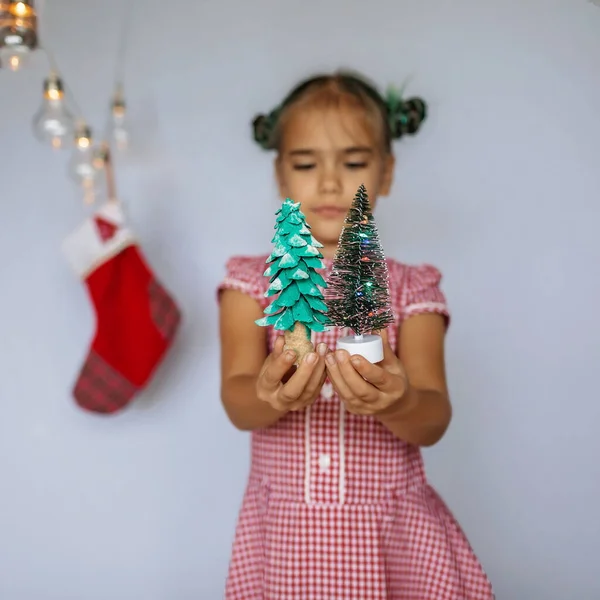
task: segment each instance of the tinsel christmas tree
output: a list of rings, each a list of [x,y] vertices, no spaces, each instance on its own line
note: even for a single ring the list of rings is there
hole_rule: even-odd
[[[326,293],[329,320],[334,325],[351,329],[354,333],[356,343],[362,342],[365,335],[385,328],[394,321],[389,294],[387,265],[384,257],[366,189],[361,185],[348,212],[340,237]]]
[[[264,296],[277,296],[264,311],[266,316],[256,321],[259,326],[270,326],[285,332],[286,347],[295,350],[298,356],[298,363],[308,353],[314,350],[311,340],[311,331],[326,331],[327,317],[327,307],[323,300],[323,295],[319,287],[326,288],[326,282],[316,270],[323,268],[322,255],[319,249],[323,246],[314,238],[298,203],[287,198],[276,213],[275,235],[272,240],[274,247],[266,262],[270,264],[263,275],[269,278],[269,287]]]

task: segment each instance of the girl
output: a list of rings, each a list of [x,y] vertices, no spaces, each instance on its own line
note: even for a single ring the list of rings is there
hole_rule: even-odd
[[[335,341],[343,332],[333,330],[313,336],[316,352],[307,355],[294,372],[295,353],[283,350],[283,337],[254,323],[268,303],[264,256],[231,258],[219,289],[222,354],[222,402],[233,425],[252,434],[250,475],[240,514],[226,588],[226,600],[491,600],[493,596],[489,581],[453,515],[426,480],[420,447],[438,443],[450,423],[451,413],[444,368],[444,339],[449,315],[437,268],[428,265],[411,266],[387,259],[395,325],[384,333],[385,358],[379,365],[334,349]],[[356,75],[345,73],[315,77],[298,85],[275,110],[254,120],[254,138],[263,148],[276,150],[275,173],[281,197],[299,202],[316,239],[321,242],[327,279],[347,210],[359,186],[364,183],[373,205],[390,191],[394,167],[391,140],[416,132],[425,115],[425,104],[420,99],[386,101],[371,84]]]

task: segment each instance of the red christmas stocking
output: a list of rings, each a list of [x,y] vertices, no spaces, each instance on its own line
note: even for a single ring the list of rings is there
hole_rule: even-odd
[[[65,240],[63,249],[73,269],[84,280],[96,314],[96,332],[87,357],[74,387],[73,394],[77,403],[84,409],[99,413],[113,413],[123,408],[147,385],[170,345],[179,326],[181,316],[177,305],[155,277],[146,263],[133,233],[126,225],[121,207],[115,202],[108,202],[85,222]]]

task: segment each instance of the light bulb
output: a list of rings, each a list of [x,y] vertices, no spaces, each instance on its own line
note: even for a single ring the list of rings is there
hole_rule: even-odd
[[[74,118],[65,105],[63,85],[61,79],[56,74],[52,73],[44,82],[44,96],[42,105],[34,117],[33,122],[34,134],[38,140],[56,149],[63,148],[65,144],[71,141],[74,131]]]
[[[87,201],[91,203],[97,191],[100,180],[100,176],[103,166],[99,163],[96,150],[93,145],[93,140],[91,130],[84,122],[77,124],[75,132],[75,145],[68,169],[69,175],[76,183],[82,187]]]
[[[17,71],[26,65],[31,54],[38,46],[37,25],[37,15],[32,1],[24,2],[16,1],[4,2],[0,1],[0,65],[8,67],[11,71]]]
[[[9,4],[9,12],[16,17],[30,17],[35,15],[34,5],[34,1],[29,1],[12,0]]]
[[[2,67],[6,67],[11,71],[16,72],[27,66],[29,62],[30,54],[28,51],[21,51],[21,49],[15,48],[2,47],[0,50],[0,64]]]
[[[115,94],[111,103],[112,129],[112,134],[118,149],[123,150],[128,148],[130,141],[130,134],[128,124],[126,109],[126,105],[121,88],[119,88]]]

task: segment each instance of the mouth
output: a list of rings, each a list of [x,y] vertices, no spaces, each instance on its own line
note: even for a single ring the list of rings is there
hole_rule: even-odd
[[[323,218],[330,219],[338,219],[341,217],[346,215],[348,211],[348,208],[331,205],[323,205],[312,209],[312,213],[313,212]]]

